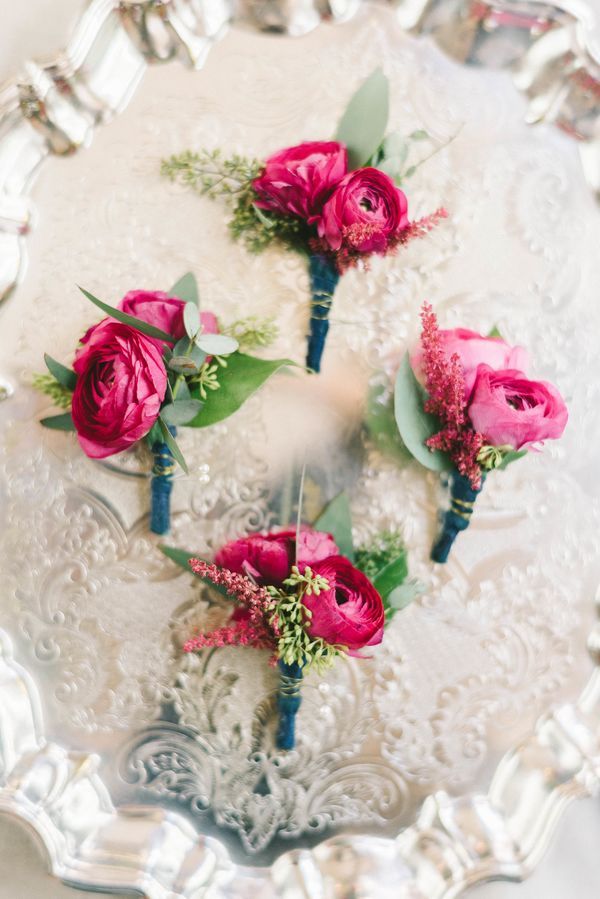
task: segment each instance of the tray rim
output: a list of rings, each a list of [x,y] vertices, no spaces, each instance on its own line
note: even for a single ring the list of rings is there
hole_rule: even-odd
[[[212,884],[225,897],[228,884],[246,882],[282,897],[292,885],[309,896],[330,896],[328,866],[342,850],[351,852],[367,867],[393,869],[398,896],[408,899],[452,899],[474,884],[494,879],[521,880],[529,875],[546,850],[564,808],[574,798],[596,794],[600,786],[600,622],[589,635],[588,646],[595,668],[580,697],[541,715],[531,736],[502,757],[487,792],[454,797],[440,790],[427,797],[415,822],[394,838],[336,835],[311,850],[287,850],[269,869],[235,864],[217,838],[202,835],[180,814],[140,805],[115,807],[98,771],[99,756],[75,751],[45,740],[41,699],[32,677],[13,658],[10,637],[0,629],[0,710],[10,710],[0,716],[0,812],[15,817],[37,833],[47,850],[51,872],[66,883],[89,890],[136,890],[152,899],[194,899]],[[125,108],[149,64],[177,58],[200,69],[213,42],[221,37],[232,19],[262,30],[302,35],[318,25],[321,17],[343,22],[357,12],[362,0],[326,0],[307,10],[306,4],[275,1],[265,9],[281,13],[276,27],[249,6],[235,17],[229,0],[215,0],[211,16],[203,15],[212,0],[90,0],[65,50],[50,61],[24,63],[24,72],[0,85],[0,150],[17,135],[27,152],[0,169],[0,240],[9,260],[0,275],[0,305],[9,297],[26,272],[26,237],[36,218],[28,194],[41,164],[49,155],[69,155],[88,145],[98,124],[106,123]],[[102,99],[85,95],[84,62],[94,42],[106,24],[123,30],[131,40],[129,78],[118,95]],[[600,56],[592,34],[593,16],[575,0],[543,5],[585,73],[596,81],[600,76]],[[431,19],[442,0],[390,0],[402,27],[416,34],[428,33],[444,45]],[[534,40],[515,63],[515,83],[529,98],[528,122],[555,121],[556,111],[549,107],[541,114],[532,89],[531,57]],[[581,158],[590,187],[599,191],[600,133],[581,145]],[[82,829],[69,831],[67,811],[81,800],[93,804],[94,812]],[[526,794],[537,783],[535,828],[522,812],[518,799]],[[532,0],[483,0],[488,10],[513,12],[517,6],[532,8]],[[160,864],[161,852],[145,853],[149,840],[178,858],[168,871]],[[130,849],[116,857],[117,833],[126,825]],[[11,385],[0,379],[0,401],[11,393]],[[600,589],[595,604],[600,616]],[[454,24],[461,26],[459,9]]]

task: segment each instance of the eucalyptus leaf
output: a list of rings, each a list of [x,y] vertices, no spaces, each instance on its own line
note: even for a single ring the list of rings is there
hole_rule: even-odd
[[[178,379],[177,384],[177,391],[173,401],[177,403],[192,399],[191,394],[189,388],[185,379]]]
[[[64,387],[72,391],[74,390],[77,382],[77,376],[75,372],[60,363],[54,359],[49,354],[45,353],[44,358],[45,363],[49,371],[58,382]]]
[[[348,164],[350,170],[357,169],[366,163],[378,149],[384,138],[389,114],[389,83],[382,70],[378,67],[366,80],[352,97],[338,126],[335,139],[346,145],[348,152]]]
[[[313,525],[316,530],[331,533],[342,555],[353,561],[355,556],[352,534],[352,524],[350,504],[346,493],[342,492],[333,498],[321,513]]]
[[[510,464],[527,455],[527,450],[522,450],[518,451],[512,450],[506,453],[501,464],[499,465],[497,470],[503,470],[507,468]]]
[[[195,399],[180,400],[178,396],[176,401],[161,408],[161,417],[169,426],[185,425],[195,417],[199,413],[203,406],[202,401]]]
[[[424,592],[423,586],[415,581],[409,580],[394,589],[386,598],[386,606],[395,613],[405,608],[409,605],[420,595]]]
[[[158,419],[162,437],[174,458],[186,474],[190,474],[184,458],[173,436],[169,430],[167,423],[163,419],[160,414]]]
[[[169,368],[179,374],[190,375],[197,374],[199,367],[190,356],[173,356],[169,363]]]
[[[183,321],[186,332],[189,338],[192,339],[197,335],[201,327],[200,316],[197,306],[191,302],[187,302],[183,308]]]
[[[408,153],[408,149],[405,145],[397,155],[391,156],[385,156],[378,165],[377,167],[396,181],[402,181],[402,172]]]
[[[40,424],[46,428],[64,431],[75,431],[75,428],[72,417],[71,412],[66,412],[64,413],[44,418],[40,420]]]
[[[183,337],[176,342],[173,348],[172,356],[186,356],[190,347],[190,338],[186,336],[187,337]]]
[[[222,356],[229,355],[239,349],[239,343],[235,338],[222,334],[206,334],[200,333],[196,338],[195,343],[202,351],[208,355],[217,355]]]
[[[174,343],[174,338],[170,335],[162,330],[101,301],[89,292],[80,286],[80,290],[88,300],[98,307],[110,317],[139,331],[151,337],[170,343]]]
[[[179,279],[168,292],[170,297],[176,297],[188,303],[193,303],[199,308],[199,294],[197,282],[195,277],[190,271]]]
[[[408,575],[408,570],[407,555],[405,551],[397,558],[387,564],[377,573],[373,579],[373,585],[383,598],[387,598],[395,589],[401,585]]]
[[[227,367],[219,369],[218,377],[219,389],[208,392],[204,407],[201,412],[188,426],[199,427],[206,427],[225,419],[234,413],[269,378],[282,367],[289,366],[296,367],[295,363],[289,359],[266,360],[236,352],[227,359]],[[197,387],[192,392],[192,396],[199,397],[199,391]]]
[[[380,385],[376,385],[370,388],[367,400],[365,419],[365,426],[369,435],[378,448],[385,454],[394,458],[400,463],[405,465],[410,460],[411,456],[400,438],[393,408],[393,397],[384,398],[384,388]]]
[[[213,590],[221,595],[231,598],[227,591],[223,586],[215,584],[208,579],[196,574],[190,567],[189,563],[191,559],[199,558],[198,554],[177,548],[164,545],[159,545],[159,549],[170,559],[186,571],[205,583],[210,586]]]
[[[413,457],[428,469],[436,471],[450,470],[452,466],[449,456],[439,451],[431,451],[424,442],[441,428],[437,418],[424,411],[425,395],[412,370],[408,353],[406,353],[399,368],[395,384],[394,403],[395,416],[400,436],[406,447]]]
[[[391,157],[400,155],[403,150],[407,151],[406,140],[400,132],[392,132],[386,136],[382,144],[381,149],[383,157]]]

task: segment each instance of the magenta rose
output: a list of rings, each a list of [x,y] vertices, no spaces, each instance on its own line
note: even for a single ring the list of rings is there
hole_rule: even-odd
[[[378,644],[382,641],[385,616],[382,598],[368,578],[343,556],[335,555],[311,564],[313,572],[327,579],[330,588],[317,595],[305,595],[302,602],[312,614],[307,630],[311,636],[321,638],[329,643],[343,645],[353,652],[363,647]]]
[[[90,458],[104,458],[128,448],[147,434],[156,420],[167,387],[167,375],[159,344],[131,327],[108,317],[87,331],[76,354],[73,367],[78,376],[72,400],[72,417],[82,449]]]
[[[134,290],[127,293],[120,302],[118,308],[122,311],[158,328],[173,336],[175,341],[185,336],[185,329],[183,321],[183,310],[186,302],[178,298],[169,296],[163,291],[154,291]],[[213,312],[201,312],[200,316],[202,327],[204,333],[213,334],[219,333],[218,322]]]
[[[261,174],[252,184],[259,198],[255,204],[261,208],[299,217],[310,221],[321,212],[322,206],[334,187],[347,172],[347,152],[345,146],[336,142],[324,142],[317,141],[305,143],[279,151],[268,158]]]
[[[249,574],[260,584],[279,585],[287,578],[296,559],[296,530],[284,530],[266,534],[254,534],[225,544],[218,552],[215,557],[216,564],[237,573]],[[297,550],[297,562],[301,570],[304,566],[313,564],[339,551],[331,535],[308,528],[303,528],[300,533]]]
[[[521,346],[511,346],[499,337],[488,337],[464,328],[447,329],[438,331],[446,359],[449,360],[456,353],[459,357],[464,373],[466,398],[470,397],[477,374],[479,364],[485,364],[494,369],[517,369],[525,372],[529,365],[529,353]],[[420,342],[410,356],[411,366],[417,378],[422,384],[425,380],[423,370],[423,350]]]
[[[319,235],[331,250],[337,251],[344,246],[358,253],[385,253],[403,229],[408,226],[407,207],[407,198],[388,175],[376,168],[366,167],[347,174],[339,183],[325,204],[317,225]]]
[[[542,441],[561,437],[567,423],[568,413],[566,406],[558,390],[548,382],[530,380],[519,370],[505,370],[495,371],[486,365],[481,365],[478,369],[468,413],[475,430],[482,434],[487,442],[494,446],[509,446],[516,450]]]

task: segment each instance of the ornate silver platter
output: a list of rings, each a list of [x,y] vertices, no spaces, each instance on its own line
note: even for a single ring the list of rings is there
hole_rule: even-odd
[[[0,667],[0,810],[21,817],[42,836],[57,877],[89,889],[136,889],[153,899],[215,897],[367,896],[430,899],[454,896],[471,883],[493,877],[521,878],[534,866],[566,801],[598,789],[600,676],[585,653],[599,573],[598,402],[599,212],[589,187],[599,188],[599,68],[585,23],[576,10],[531,3],[468,4],[251,3],[237,10],[234,26],[227,3],[94,1],[86,11],[65,54],[44,67],[32,63],[0,92],[0,291],[3,297],[0,352],[2,637]],[[280,328],[276,351],[300,359],[306,322],[306,275],[297,261],[275,253],[255,258],[229,243],[221,210],[159,179],[159,158],[187,146],[219,146],[260,155],[300,139],[329,134],[349,87],[381,62],[392,82],[392,118],[401,129],[425,128],[443,149],[420,168],[409,189],[416,215],[442,203],[452,212],[449,224],[403,256],[346,276],[337,303],[321,379],[281,379],[224,425],[186,440],[193,475],[177,482],[171,543],[209,552],[227,537],[284,520],[281,484],[295,458],[307,456],[310,475],[308,499],[315,507],[342,484],[350,489],[358,538],[389,525],[402,527],[424,595],[394,624],[383,647],[369,662],[343,664],[324,680],[306,683],[298,748],[287,754],[273,749],[272,706],[275,678],[258,653],[225,651],[182,660],[180,644],[195,622],[217,621],[223,610],[158,553],[145,519],[147,485],[134,459],[114,469],[91,463],[64,435],[44,433],[37,422],[46,407],[29,385],[46,349],[65,359],[91,318],[73,286],[81,282],[114,303],[131,286],[163,287],[193,267],[206,305],[232,318],[241,314],[276,315]],[[426,560],[438,502],[435,480],[380,456],[360,431],[356,411],[374,370],[392,372],[402,349],[416,335],[418,306],[430,298],[446,323],[485,329],[497,324],[509,339],[534,347],[540,374],[559,383],[569,402],[572,422],[561,445],[515,466],[482,496],[477,519],[442,573]],[[511,75],[456,65],[429,38],[463,62],[514,68]],[[28,241],[27,276],[18,287],[33,213],[29,190],[40,218]],[[600,635],[589,637],[593,662],[600,661]]]

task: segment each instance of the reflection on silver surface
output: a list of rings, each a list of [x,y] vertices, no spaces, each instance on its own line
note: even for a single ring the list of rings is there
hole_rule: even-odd
[[[598,704],[600,685],[597,673],[577,704],[565,705],[540,721],[533,737],[501,761],[488,795],[454,799],[441,792],[427,798],[416,823],[395,840],[360,836],[330,839],[313,850],[296,850],[281,856],[269,870],[234,865],[217,839],[200,836],[182,815],[145,806],[115,808],[101,775],[98,756],[73,752],[45,740],[36,688],[28,675],[11,660],[6,640],[0,665],[0,808],[27,820],[46,842],[55,874],[84,887],[138,888],[154,899],[179,896],[190,899],[204,895],[208,884],[213,897],[298,896],[349,898],[356,895],[433,899],[455,896],[467,885],[492,876],[522,878],[536,862],[564,805],[571,797],[598,789]],[[7,296],[23,270],[24,239],[33,219],[27,192],[39,165],[48,154],[69,155],[88,145],[95,127],[125,108],[147,64],[177,58],[195,67],[202,66],[211,43],[222,34],[232,13],[227,3],[174,0],[118,3],[96,0],[90,6],[65,53],[48,65],[28,63],[20,77],[0,91],[0,296]],[[579,16],[551,4],[415,2],[396,3],[397,15],[405,28],[432,35],[453,58],[476,65],[514,66],[515,82],[528,99],[528,120],[554,122],[581,142],[585,172],[593,187],[599,188],[598,64]],[[302,0],[247,2],[237,5],[237,19],[273,33],[304,34],[325,17],[344,20],[359,8],[353,0],[327,3]],[[597,663],[599,639],[594,632],[589,646]]]
[[[251,899],[255,896],[289,899],[298,895],[331,899],[350,899],[358,895],[388,899],[452,899],[469,885],[491,878],[522,879],[534,868],[544,851],[565,804],[578,796],[595,795],[600,787],[600,746],[598,723],[600,708],[600,673],[597,669],[577,704],[562,706],[541,718],[532,737],[506,755],[498,767],[487,795],[453,798],[440,791],[426,799],[416,823],[394,840],[364,836],[331,838],[312,851],[296,850],[279,858],[271,868],[247,868],[233,864],[217,840],[200,835],[181,815],[144,806],[114,807],[98,772],[99,756],[69,751],[44,739],[37,690],[25,671],[12,660],[8,638],[2,635],[0,662],[0,811],[19,816],[39,834],[47,848],[53,874],[77,886],[117,890],[136,889],[153,899],[196,899],[209,894],[220,899]]]

